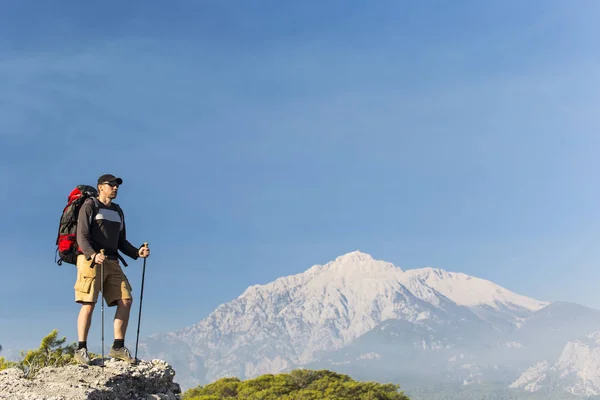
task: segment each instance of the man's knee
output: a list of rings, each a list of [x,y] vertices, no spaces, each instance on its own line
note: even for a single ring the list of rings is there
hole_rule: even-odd
[[[132,304],[132,299],[119,299],[117,303],[118,307],[131,308]]]
[[[91,302],[80,302],[81,306],[81,309],[86,311],[89,312],[93,311],[94,307],[95,307],[95,303]]]

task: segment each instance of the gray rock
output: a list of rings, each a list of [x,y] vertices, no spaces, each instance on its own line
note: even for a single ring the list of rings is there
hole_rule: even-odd
[[[173,381],[176,373],[169,364],[161,360],[141,361],[136,365],[131,365],[123,361],[107,360],[102,368],[99,360],[94,360],[92,365],[88,366],[80,365],[70,365],[62,367],[47,367],[42,369],[31,379],[26,379],[22,371],[15,368],[0,371],[0,400],[105,400],[152,399],[181,400],[179,385]]]

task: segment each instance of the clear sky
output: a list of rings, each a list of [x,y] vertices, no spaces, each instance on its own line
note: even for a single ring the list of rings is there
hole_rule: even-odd
[[[125,211],[129,238],[136,246],[147,240],[153,252],[147,263],[141,335],[175,330],[199,321],[220,304],[234,299],[249,286],[297,273],[357,249],[407,269],[431,266],[487,278],[513,291],[542,300],[571,301],[600,309],[600,182],[598,178],[600,141],[600,2],[594,1],[304,1],[106,1],[93,3],[77,1],[30,2],[0,0],[0,206],[0,342],[8,352],[37,347],[41,338],[55,328],[70,341],[76,341],[75,266],[53,264],[59,216],[71,189],[79,183],[94,184],[99,175],[110,172],[125,179],[117,200]],[[142,261],[132,261],[127,269],[136,297],[126,344],[135,345]],[[100,341],[100,307],[96,309],[90,341]],[[114,309],[106,309],[107,342]]]

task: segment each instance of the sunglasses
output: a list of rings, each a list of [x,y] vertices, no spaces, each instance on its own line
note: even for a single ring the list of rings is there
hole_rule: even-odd
[[[109,181],[111,182],[104,182],[104,184],[106,184],[110,186],[111,187],[119,187],[119,184],[118,183],[114,181]]]

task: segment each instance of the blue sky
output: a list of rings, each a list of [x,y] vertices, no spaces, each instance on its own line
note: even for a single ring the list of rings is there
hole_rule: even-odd
[[[73,301],[74,266],[53,264],[57,223],[69,191],[79,183],[93,184],[100,174],[112,173],[125,179],[117,201],[125,211],[130,240],[136,245],[148,240],[153,252],[147,266],[141,335],[178,329],[201,320],[220,304],[233,299],[251,285],[298,273],[357,248],[406,269],[430,266],[472,274],[537,299],[573,301],[599,309],[600,217],[598,171],[600,164],[600,53],[598,49],[600,3],[593,1],[487,1],[370,2],[186,1],[106,1],[91,7],[75,1],[35,2],[0,1],[0,175],[3,185],[0,224],[0,343],[9,351],[37,347],[41,338],[55,328],[73,342],[78,307]],[[127,345],[134,347],[142,261],[136,261],[126,269],[136,292]],[[100,341],[100,310],[98,306],[89,341]]]

